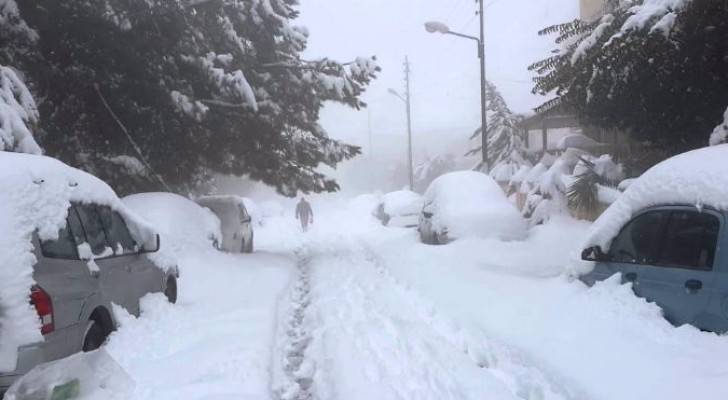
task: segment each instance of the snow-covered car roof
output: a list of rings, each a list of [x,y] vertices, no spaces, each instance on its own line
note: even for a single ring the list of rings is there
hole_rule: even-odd
[[[36,262],[31,241],[33,233],[37,231],[40,239],[52,239],[57,237],[59,230],[66,224],[67,210],[72,202],[104,204],[121,213],[127,221],[132,235],[141,243],[147,242],[155,234],[154,230],[126,208],[108,185],[96,177],[66,165],[55,159],[43,156],[5,152],[0,152],[0,180],[4,188],[0,192],[0,309],[0,326],[2,338],[0,342],[0,371],[15,370],[17,346],[42,341],[37,316],[28,303],[28,295],[33,284],[33,266]]]
[[[421,211],[424,201],[422,196],[414,192],[407,190],[402,190],[400,191],[391,192],[382,196],[382,203],[384,207],[384,212],[390,216],[395,216],[413,214],[417,214]]]
[[[156,193],[143,193],[127,196],[122,199],[124,204],[146,220],[153,223],[164,239],[161,242],[163,248],[170,246],[209,246],[216,240],[221,243],[222,237],[219,219],[213,212],[184,197],[172,193],[158,192]]]
[[[676,204],[693,205],[699,208],[707,206],[723,211],[728,210],[728,145],[718,145],[681,154],[659,163],[634,181],[626,190],[605,212],[594,224],[586,241],[584,247],[599,246],[606,251],[614,238],[625,224],[639,211],[651,206]]]
[[[526,223],[513,204],[509,202],[500,186],[491,178],[483,173],[472,171],[461,171],[446,174],[434,180],[428,189],[424,196],[426,208],[433,213],[432,222],[436,230],[446,229],[450,237],[457,238],[468,236],[491,237],[497,237],[505,239],[513,239],[525,237],[526,231]]]
[[[196,202],[199,204],[226,204],[239,205],[246,206],[245,201],[243,197],[235,195],[208,195],[197,198]]]

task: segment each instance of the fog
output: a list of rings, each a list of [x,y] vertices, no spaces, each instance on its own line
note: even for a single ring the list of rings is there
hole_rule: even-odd
[[[444,22],[454,31],[477,36],[478,24],[475,1],[464,0],[306,0],[301,2],[299,23],[310,28],[309,47],[305,55],[309,58],[327,57],[347,62],[358,56],[376,55],[382,71],[363,97],[369,107],[358,111],[336,104],[327,104],[321,114],[321,123],[333,137],[362,147],[362,156],[339,165],[336,170],[321,168],[337,179],[345,196],[375,191],[391,191],[407,185],[406,160],[407,156],[405,103],[387,92],[391,88],[403,93],[403,62],[406,55],[411,63],[412,121],[415,165],[431,157],[452,155],[458,168],[471,168],[478,159],[463,157],[469,146],[468,138],[480,124],[479,67],[475,42],[452,36],[426,33],[423,23],[434,19]],[[578,2],[573,0],[494,0],[486,4],[486,52],[488,79],[497,86],[512,109],[520,113],[527,113],[547,99],[531,93],[533,76],[527,69],[529,64],[547,56],[553,47],[551,38],[538,37],[537,32],[548,25],[574,19],[578,12]],[[237,178],[218,180],[219,190],[266,198],[275,196],[273,190]]]

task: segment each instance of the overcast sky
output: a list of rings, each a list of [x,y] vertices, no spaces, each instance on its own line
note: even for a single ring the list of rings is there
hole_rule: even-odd
[[[452,30],[477,36],[478,26],[475,0],[301,0],[301,16],[298,23],[310,29],[309,47],[306,56],[311,58],[324,56],[347,62],[360,55],[376,55],[383,70],[363,99],[370,104],[369,111],[354,112],[340,106],[327,106],[322,115],[322,123],[332,136],[345,139],[361,145],[366,143],[368,113],[371,113],[372,125],[376,135],[399,134],[405,127],[404,107],[401,101],[386,92],[389,87],[403,91],[403,60],[407,54],[412,65],[413,122],[415,134],[425,135],[429,132],[468,132],[480,125],[479,67],[475,42],[447,35],[427,34],[422,24],[429,20],[439,20],[448,24]],[[486,0],[486,48],[488,79],[497,85],[514,111],[527,112],[544,100],[531,94],[531,75],[527,68],[530,63],[544,57],[554,45],[547,39],[538,37],[537,31],[550,24],[574,19],[578,12],[578,0]]]

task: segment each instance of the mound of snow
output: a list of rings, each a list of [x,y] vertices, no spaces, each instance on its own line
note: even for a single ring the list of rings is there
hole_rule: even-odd
[[[728,144],[724,144],[680,154],[656,165],[631,184],[627,189],[595,223],[584,246],[599,246],[606,252],[611,241],[618,233],[624,224],[630,220],[634,214],[647,207],[668,204],[694,205],[699,208],[707,206],[722,210],[728,210],[728,152]]]
[[[148,222],[156,227],[162,236],[161,245],[165,253],[177,251],[181,248],[212,246],[214,242],[222,243],[222,236],[220,230],[220,220],[209,210],[184,197],[170,193],[143,193],[128,196],[122,199],[125,204]]]
[[[423,204],[423,200],[422,196],[414,192],[407,190],[402,190],[385,194],[382,198],[382,203],[384,206],[384,211],[387,215],[392,216],[419,214],[422,209]]]
[[[443,175],[435,180],[430,186],[424,196],[426,206],[433,214],[432,220],[433,228],[437,231],[447,230],[449,238],[480,237],[495,237],[507,240],[524,238],[526,234],[526,224],[513,204],[509,202],[499,185],[491,178],[483,173],[472,171],[461,171]]]
[[[126,208],[107,184],[95,177],[48,157],[0,151],[0,179],[4,189],[0,192],[0,371],[13,371],[16,367],[18,347],[43,340],[37,315],[29,303],[30,288],[33,284],[33,266],[36,262],[31,241],[35,231],[41,240],[57,239],[59,231],[66,223],[67,211],[72,202],[96,203],[109,206],[123,215],[133,236],[138,243],[147,243],[154,240],[154,230]]]
[[[375,211],[381,201],[381,196],[378,194],[364,194],[356,197],[350,200],[347,207],[352,214],[359,216],[371,216]]]

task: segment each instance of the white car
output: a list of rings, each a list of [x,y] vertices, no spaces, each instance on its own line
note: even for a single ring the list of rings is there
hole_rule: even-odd
[[[146,220],[154,225],[162,237],[164,246],[170,246],[179,247],[171,250],[176,251],[192,248],[209,247],[219,247],[222,242],[221,224],[219,219],[210,209],[200,206],[190,199],[173,193],[158,192],[156,193],[143,193],[126,196],[122,200],[124,204]]]
[[[242,197],[231,195],[215,195],[213,196],[205,196],[197,199],[197,204],[211,210],[219,219],[221,223],[222,241],[220,248],[225,251],[236,253],[252,253],[254,246],[254,234],[252,217],[247,210],[244,199]]]
[[[406,190],[402,190],[385,194],[382,198],[375,212],[375,216],[386,226],[397,227],[407,227],[405,228],[417,227],[420,213],[424,203],[422,196],[414,192]]]
[[[507,198],[500,186],[491,178],[483,173],[472,171],[461,171],[446,174],[433,181],[424,196],[424,206],[421,213],[418,228],[422,242],[430,244],[444,244],[456,239],[467,237],[496,238],[504,240],[514,240],[524,238],[527,233],[527,224],[514,205]]]

